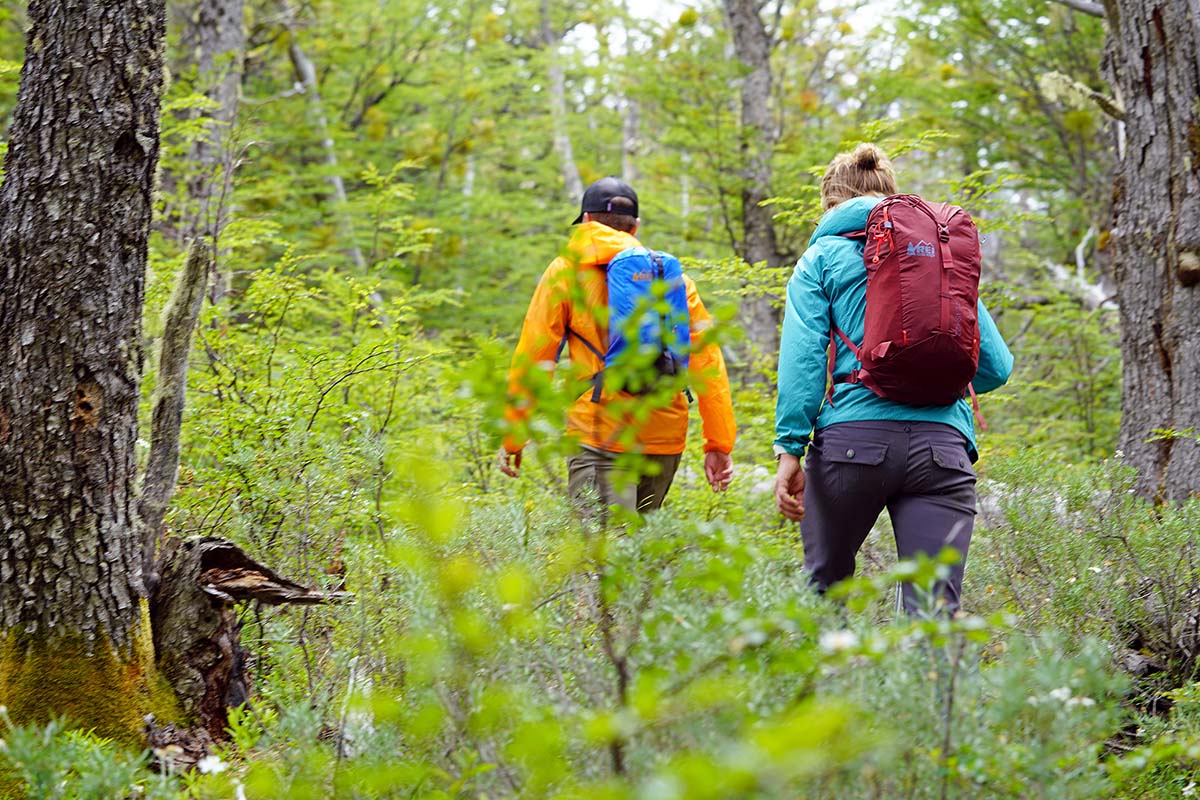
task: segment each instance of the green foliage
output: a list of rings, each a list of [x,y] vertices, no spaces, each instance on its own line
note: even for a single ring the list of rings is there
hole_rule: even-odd
[[[1008,389],[983,401],[992,430],[984,441],[1000,453],[1015,454],[1034,446],[1070,459],[1093,460],[1113,453],[1120,425],[1120,355],[1117,337],[1117,311],[1107,308],[1087,309],[1075,297],[1050,289],[1045,300],[1028,307],[1006,286],[991,286],[982,294],[1013,350],[1019,354]]]
[[[418,386],[406,376],[436,354],[438,349],[420,338],[415,319],[427,297],[395,295],[385,305],[372,305],[373,287],[328,271],[305,273],[309,261],[287,254],[271,268],[256,274],[244,292],[238,317],[226,319],[219,308],[210,308],[202,317],[191,377],[191,423],[185,431],[190,454],[170,523],[178,529],[225,535],[246,543],[265,556],[312,571],[309,547],[326,557],[348,533],[375,530],[380,523],[380,494],[388,469],[381,438],[414,424]]]
[[[149,773],[146,758],[60,727],[5,729],[2,763],[30,797],[351,798],[430,797],[692,798],[759,797],[1178,798],[1198,782],[1197,504],[1159,510],[1135,501],[1113,451],[1120,411],[1116,311],[1083,303],[1077,285],[1104,275],[1110,159],[1104,118],[1046,95],[1039,77],[1052,70],[1097,90],[1102,26],[1051,2],[912,2],[870,30],[854,5],[781,2],[773,34],[772,207],[784,262],[799,256],[819,215],[817,180],[833,154],[874,140],[896,159],[902,188],[963,203],[985,231],[985,299],[1018,357],[1011,386],[984,399],[984,505],[967,569],[967,617],[893,620],[891,596],[899,579],[927,585],[947,568],[944,558],[897,565],[883,522],[861,556],[862,576],[825,601],[808,592],[797,531],[771,504],[774,353],[752,364],[741,351],[737,307],[752,295],[781,302],[789,271],[747,264],[734,253],[753,142],[743,141],[737,91],[742,80],[719,4],[703,1],[660,23],[605,4],[513,3],[304,2],[288,12],[250,2],[241,109],[214,174],[199,176],[194,146],[213,137],[202,116],[212,110],[187,42],[174,30],[146,316],[150,341],[184,254],[196,179],[218,183],[228,222],[213,247],[227,290],[205,306],[191,358],[179,488],[167,521],[176,533],[228,536],[292,579],[350,590],[356,602],[334,608],[241,610],[256,694],[230,717],[230,739],[201,770],[180,778]],[[562,66],[575,164],[584,182],[634,167],[647,244],[679,254],[713,314],[735,378],[739,471],[729,492],[713,495],[702,477],[698,420],[664,511],[597,531],[577,519],[565,496],[562,412],[587,387],[567,370],[530,372],[536,406],[522,478],[513,484],[495,470],[512,344],[535,280],[564,241],[579,199],[565,195],[547,86],[550,57]],[[0,111],[11,111],[23,17],[19,4],[0,4]],[[316,63],[321,100],[297,88],[292,45]],[[1127,680],[1114,666],[1133,652],[1151,671]]]
[[[464,492],[453,500],[446,476],[414,464],[404,470],[392,516],[400,525],[385,541],[354,548],[350,572],[381,577],[342,622],[359,633],[388,628],[398,634],[357,653],[341,690],[318,703],[317,717],[296,702],[296,678],[265,690],[263,700],[279,710],[281,721],[238,734],[246,779],[264,798],[314,780],[355,797],[392,797],[415,791],[449,797],[494,793],[540,796],[776,797],[828,792],[847,797],[895,796],[935,797],[943,788],[975,797],[1119,797],[1122,785],[1187,776],[1190,695],[1183,692],[1165,741],[1139,767],[1125,759],[1106,767],[1102,745],[1122,725],[1125,682],[1110,671],[1112,633],[1143,619],[1135,602],[1113,603],[1109,621],[1071,630],[1061,623],[1089,618],[1071,599],[1097,595],[1097,585],[1071,595],[1077,573],[1061,566],[1054,572],[1064,594],[1052,596],[1053,616],[1035,622],[982,583],[1006,553],[994,544],[1029,541],[1000,527],[979,537],[971,574],[977,605],[1006,611],[1000,617],[920,620],[880,626],[869,619],[898,579],[932,582],[942,568],[937,560],[870,574],[840,591],[855,616],[807,595],[789,534],[748,534],[717,517],[708,522],[679,518],[670,509],[689,509],[686,474],[676,504],[630,529],[584,533],[550,491],[525,487],[523,503]],[[1082,515],[1096,478],[1076,473],[1066,501]],[[1040,507],[1028,492],[1013,500],[1012,513],[1035,514]],[[1019,463],[992,470],[1001,479],[1015,480],[1028,467]],[[339,738],[333,746],[317,735],[336,719]],[[343,767],[330,766],[338,747],[349,747]],[[1133,515],[1139,506],[1118,488],[1115,494]],[[333,642],[326,653],[335,672],[339,647]],[[386,742],[404,742],[399,760]],[[1170,530],[1191,530],[1187,516]],[[284,661],[304,658],[294,647]]]
[[[113,742],[86,732],[66,730],[61,722],[52,722],[43,727],[13,726],[6,713],[0,710],[0,719],[3,723],[3,738],[0,742],[0,777],[16,780],[24,792],[22,796],[44,800],[109,800],[133,797],[163,800],[179,797],[178,782],[173,776],[154,774],[147,770],[148,754],[132,754]]]
[[[231,742],[175,795],[203,798],[344,797],[684,797],[881,796],[1116,797],[1115,788],[1188,762],[1187,745],[1147,752],[1142,769],[1127,757],[1106,767],[1102,744],[1121,723],[1123,682],[1111,673],[1107,646],[1086,637],[1073,642],[1055,633],[1021,634],[1006,617],[929,618],[879,625],[860,612],[893,591],[897,580],[933,582],[947,563],[940,559],[869,574],[839,591],[848,609],[810,596],[788,535],[747,533],[725,522],[681,518],[669,508],[628,528],[587,533],[549,493],[538,491],[524,504],[452,489],[445,475],[416,461],[402,470],[387,538],[359,537],[343,551],[356,606],[321,611],[320,636],[310,620],[270,620],[256,646],[264,676],[252,707],[231,714]],[[106,779],[106,791],[153,779],[76,758],[81,781]],[[1191,693],[1176,693],[1174,737],[1185,742],[1194,725]],[[290,626],[309,631],[298,644]]]
[[[1200,642],[1194,632],[1200,601],[1194,588],[1200,584],[1199,504],[1193,501],[1176,508],[1154,509],[1132,495],[1133,475],[1116,460],[1085,468],[1073,468],[1039,451],[993,465],[989,470],[995,506],[984,545],[989,552],[972,579],[987,586],[984,595],[1017,613],[1024,629],[1035,630],[1055,619],[1055,626],[1077,638],[1096,635],[1120,649],[1150,654],[1156,666],[1139,702],[1150,704],[1155,698],[1154,688],[1170,688],[1194,677],[1200,655]],[[1051,485],[1044,482],[1047,471],[1057,478]]]

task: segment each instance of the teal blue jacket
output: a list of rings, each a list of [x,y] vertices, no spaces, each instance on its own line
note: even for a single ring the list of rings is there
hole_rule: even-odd
[[[893,421],[926,421],[951,425],[967,438],[972,462],[977,458],[971,405],[965,399],[948,406],[910,406],[879,397],[861,384],[836,383],[831,403],[825,403],[831,325],[836,324],[854,343],[863,340],[866,276],[860,243],[838,234],[864,229],[869,211],[881,200],[877,197],[855,197],[827,211],[821,219],[788,284],[779,360],[775,450],[802,457],[813,431],[842,422]],[[1005,384],[1012,370],[1013,357],[982,302],[979,306],[980,352],[978,370],[972,384],[977,394],[987,392]],[[835,375],[847,375],[860,364],[839,337],[836,341]]]

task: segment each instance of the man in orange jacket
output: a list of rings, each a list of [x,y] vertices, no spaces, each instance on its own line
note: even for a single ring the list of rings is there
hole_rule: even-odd
[[[514,428],[528,419],[533,409],[527,376],[532,368],[552,372],[564,340],[577,378],[588,379],[604,369],[603,353],[608,342],[607,318],[608,300],[606,265],[620,252],[641,245],[635,237],[639,222],[637,195],[629,185],[608,176],[592,184],[583,195],[580,214],[564,254],[555,259],[544,272],[532,297],[509,373],[509,401],[505,417]],[[568,460],[568,487],[575,499],[593,492],[605,508],[612,504],[643,512],[660,507],[678,468],[687,435],[689,400],[681,390],[666,402],[647,407],[644,400],[622,391],[603,391],[596,400],[591,386],[567,409],[567,435],[578,441],[579,452]],[[716,342],[704,342],[704,332],[713,325],[692,281],[685,276],[693,351],[689,359],[689,381],[697,396],[705,444],[705,475],[714,492],[726,489],[733,473],[731,454],[736,435],[729,383],[722,353]],[[509,433],[499,454],[499,467],[506,475],[517,477],[525,441]],[[638,453],[643,461],[639,469],[628,465],[629,459],[617,459],[623,453]]]

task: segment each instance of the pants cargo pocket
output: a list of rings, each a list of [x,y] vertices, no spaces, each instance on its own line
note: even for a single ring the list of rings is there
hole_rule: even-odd
[[[976,481],[976,474],[965,447],[961,445],[936,443],[930,445],[932,459],[930,492],[946,496],[962,495],[964,504],[968,504],[974,509],[974,489]]]
[[[974,477],[975,473],[965,447],[958,445],[931,444],[930,448],[934,462],[942,468],[965,473]]]
[[[887,476],[883,464],[888,451],[888,445],[884,443],[847,440],[828,438],[821,445],[821,455],[825,469],[830,474],[832,486],[842,493],[855,493],[869,490],[873,496],[886,481]]]

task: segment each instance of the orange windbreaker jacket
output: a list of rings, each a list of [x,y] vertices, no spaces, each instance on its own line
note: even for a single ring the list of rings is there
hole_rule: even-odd
[[[608,309],[606,264],[621,251],[640,245],[636,238],[595,221],[577,225],[564,253],[553,261],[542,275],[529,306],[508,377],[509,401],[505,417],[511,424],[527,420],[533,406],[526,376],[532,367],[552,372],[568,327],[603,352],[608,342],[607,326],[599,323],[591,309]],[[572,403],[567,413],[567,433],[585,446],[613,452],[633,451],[659,455],[679,454],[684,450],[688,425],[688,400],[681,392],[665,407],[646,409],[625,393],[603,393],[600,402],[593,402],[590,386]],[[709,343],[692,352],[689,361],[689,378],[699,406],[706,451],[731,452],[736,436],[730,389],[724,358],[718,345]],[[603,368],[603,361],[574,335],[566,340],[576,379],[587,379]],[[692,281],[685,276],[693,346],[713,323]],[[526,442],[509,435],[503,445],[508,452],[519,452]]]

